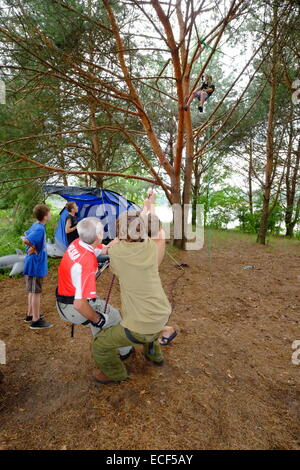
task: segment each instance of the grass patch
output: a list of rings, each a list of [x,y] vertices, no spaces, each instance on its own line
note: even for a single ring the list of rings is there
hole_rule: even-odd
[[[5,219],[1,218],[0,221],[0,256],[3,256],[16,253],[16,248],[21,249],[25,254],[25,247],[21,239],[19,234],[15,233],[12,227],[12,219],[7,218]]]
[[[282,251],[295,253],[300,250],[300,242],[299,240],[294,238],[292,239],[286,238],[282,236],[272,236],[268,238],[267,246],[270,252],[277,251],[275,250],[280,249]]]
[[[217,248],[225,247],[233,241],[242,241],[246,243],[252,244],[256,244],[256,235],[254,234],[245,233],[235,230],[220,230],[207,228],[205,231],[205,237],[204,239],[206,247],[211,247],[212,249]]]
[[[248,233],[241,232],[237,230],[227,230],[205,229],[205,248],[211,247],[211,249],[225,248],[229,246],[230,243],[239,241],[243,243],[252,245],[263,246],[256,243],[257,235]],[[277,250],[289,252],[296,252],[300,250],[300,242],[297,238],[290,239],[283,236],[271,236],[269,235],[266,239],[266,243],[265,247],[266,251],[272,252],[276,252]]]
[[[11,268],[7,268],[9,269],[1,269],[0,272],[0,281],[5,280],[10,278],[9,274],[11,270]],[[23,274],[17,274],[12,277],[15,278],[23,277]]]

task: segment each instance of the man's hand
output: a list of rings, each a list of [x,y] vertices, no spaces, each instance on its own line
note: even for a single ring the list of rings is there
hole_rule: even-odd
[[[92,321],[91,324],[96,327],[100,329],[102,329],[104,326],[106,322],[105,316],[100,312],[96,311],[96,312],[98,315],[98,317],[97,321]]]
[[[92,322],[96,322],[100,319],[98,313],[93,310],[89,303],[86,299],[75,299],[73,304],[74,308],[86,318]]]

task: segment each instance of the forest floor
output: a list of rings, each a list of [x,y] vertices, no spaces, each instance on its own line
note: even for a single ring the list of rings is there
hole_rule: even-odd
[[[23,278],[0,280],[2,295],[0,337],[7,346],[7,364],[0,367],[5,377],[0,386],[0,449],[240,449],[300,449],[300,366],[292,363],[292,342],[300,339],[300,242],[272,239],[268,246],[257,246],[252,236],[212,232],[211,249],[206,246],[199,252],[170,251],[179,262],[189,264],[183,271],[176,266],[170,257],[166,256],[160,268],[163,285],[174,307],[170,323],[177,327],[179,334],[172,344],[164,348],[165,364],[159,368],[146,362],[140,349],[125,362],[131,379],[119,385],[100,386],[91,378],[94,366],[90,353],[91,337],[89,327],[75,326],[75,338],[70,338],[70,326],[59,320],[55,307],[54,292],[57,280],[55,266],[45,282],[41,308],[47,315],[46,319],[54,323],[54,327],[44,331],[32,331],[23,320],[26,309],[26,297]],[[105,297],[112,275],[107,269],[98,282],[98,295]],[[119,287],[115,286],[110,303],[120,307]],[[256,265],[253,269],[243,269],[243,265]]]

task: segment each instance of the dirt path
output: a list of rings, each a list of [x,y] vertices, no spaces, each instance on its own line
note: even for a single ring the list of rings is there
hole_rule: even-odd
[[[178,260],[190,265],[173,286],[181,272],[167,256],[161,268],[161,275],[166,292],[176,302],[172,321],[181,331],[172,345],[165,348],[165,365],[159,368],[146,363],[140,350],[126,362],[132,380],[121,385],[99,386],[92,381],[91,374],[94,366],[90,357],[90,335],[88,327],[75,327],[75,338],[70,338],[70,327],[59,320],[55,309],[53,293],[56,285],[56,270],[48,278],[43,299],[43,309],[55,326],[48,331],[31,331],[22,320],[26,309],[26,298],[22,278],[0,281],[2,296],[0,337],[7,345],[7,365],[0,367],[6,377],[0,388],[0,409],[1,426],[0,449],[262,449],[300,449],[300,366],[291,364],[292,342],[300,337],[299,319],[300,303],[300,244],[277,243],[275,248],[257,246],[247,237],[234,237],[219,242],[209,258],[207,248],[197,252],[175,253]],[[98,283],[98,293],[103,296],[107,291],[111,276],[107,271]],[[112,305],[120,306],[119,290],[115,287],[112,297]],[[256,265],[254,269],[244,270],[243,265]]]

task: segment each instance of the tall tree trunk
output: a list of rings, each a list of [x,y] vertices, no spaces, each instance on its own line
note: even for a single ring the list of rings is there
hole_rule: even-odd
[[[181,204],[181,239],[174,239],[174,245],[181,249],[185,249],[186,240],[185,231],[188,215],[184,205],[190,203],[191,184],[193,161],[193,138],[191,116],[190,110],[188,112],[183,115],[179,113],[183,118],[183,122],[178,123],[178,133],[176,145],[176,155],[180,155],[180,160],[178,160],[174,167],[174,175],[180,186],[180,178],[181,166],[178,162],[182,160],[183,140],[183,136],[185,132],[186,141],[185,150],[185,159],[184,180]],[[180,89],[181,103],[183,103],[183,97],[188,95],[190,84],[190,70],[187,68],[182,80],[182,72],[184,64],[187,62],[187,53],[185,35],[185,24],[181,8],[181,1],[177,0],[176,5],[176,12],[180,33],[180,37],[181,45],[179,49],[180,54],[176,59],[176,64],[173,58],[174,67],[174,71],[180,72],[177,78],[177,87]],[[176,222],[176,219],[174,219],[174,226]]]
[[[287,236],[292,237],[293,237],[293,233],[294,229],[295,226],[298,221],[300,213],[300,196],[297,202],[294,217],[290,223],[289,228],[288,226],[289,233],[288,231]]]
[[[60,150],[59,153],[58,157],[61,168],[65,169],[65,161],[64,150]],[[64,186],[68,186],[68,181],[67,176],[64,172],[61,177],[62,177]]]
[[[199,163],[199,159],[197,159],[195,163],[194,170],[194,182],[192,194],[192,226],[196,225],[196,212],[197,202],[199,194],[200,188],[200,180]]]
[[[57,115],[58,131],[61,131],[60,132],[64,130],[63,121],[64,123],[62,106],[61,91],[61,86],[59,87],[58,96],[58,105],[57,109],[58,113]],[[62,149],[58,149],[58,158],[59,164],[62,169],[65,169],[66,167],[65,159],[64,148],[60,148]],[[64,172],[61,176],[63,181],[64,186],[68,186],[68,181],[67,176]]]
[[[180,183],[180,177],[176,175],[172,175],[171,180],[171,194],[173,209],[173,211],[180,207],[182,208],[181,200]],[[174,231],[173,233],[172,240],[174,246],[180,249],[182,249],[184,244],[183,241],[182,233],[180,233],[179,232],[180,237],[175,239],[174,235]],[[175,229],[177,225],[177,230],[180,232],[180,223],[181,225],[181,229],[183,229],[182,222],[182,217],[175,217],[175,212],[174,215],[173,220]]]
[[[300,138],[298,144],[298,148],[296,152],[296,158],[291,179],[290,176],[293,165],[292,158],[293,148],[292,150],[293,132],[292,123],[290,127],[287,161],[286,186],[286,209],[285,214],[286,236],[292,238],[293,234],[294,228],[298,220],[299,215],[299,211],[300,197],[297,203],[295,209],[296,195],[296,191],[299,172],[300,160]]]
[[[99,134],[97,130],[91,133],[92,156],[93,156],[92,160],[97,171],[102,171],[103,167],[100,148],[99,139]],[[90,126],[93,130],[97,128],[96,112],[96,107],[93,103],[89,106],[90,116]],[[96,180],[96,186],[103,188],[103,175],[97,175]]]
[[[191,183],[192,179],[193,164],[194,150],[194,143],[192,127],[191,116],[190,111],[186,117],[185,125],[186,137],[186,157],[185,161],[184,182],[183,192],[182,207],[182,248],[185,249],[185,245],[188,240],[186,236],[186,230],[188,226],[188,220],[189,212],[188,208],[190,204],[191,198],[191,191],[192,187]]]
[[[269,104],[267,136],[266,151],[267,161],[265,169],[265,178],[263,190],[263,208],[260,223],[259,231],[257,239],[257,242],[264,245],[266,242],[266,237],[270,212],[270,198],[273,179],[274,157],[274,127],[275,105],[275,101],[277,85],[277,62],[278,60],[276,36],[277,38],[277,5],[274,3],[273,10],[273,47],[272,52],[271,83],[271,92]]]
[[[253,147],[252,138],[250,135],[249,159],[248,178],[248,188],[249,206],[249,210],[251,215],[253,215],[253,199],[252,180],[252,175],[253,155]]]

